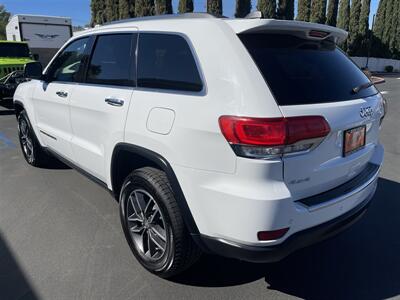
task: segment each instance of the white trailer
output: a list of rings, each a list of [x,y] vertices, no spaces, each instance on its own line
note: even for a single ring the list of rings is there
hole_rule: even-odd
[[[44,65],[46,65],[58,50],[72,35],[72,25],[71,18],[65,17],[42,16],[36,15],[14,15],[6,26],[7,40],[14,41],[27,41],[33,55]]]

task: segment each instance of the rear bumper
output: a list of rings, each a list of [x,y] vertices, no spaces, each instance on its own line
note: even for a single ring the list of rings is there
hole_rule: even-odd
[[[332,220],[322,224],[296,233],[292,235],[280,244],[268,246],[260,246],[246,245],[211,237],[205,236],[201,237],[202,243],[210,253],[218,254],[219,255],[238,259],[251,262],[275,262],[281,260],[292,253],[300,249],[311,245],[336,235],[349,227],[359,220],[365,213],[370,203],[375,191],[366,199],[353,209],[342,215]]]

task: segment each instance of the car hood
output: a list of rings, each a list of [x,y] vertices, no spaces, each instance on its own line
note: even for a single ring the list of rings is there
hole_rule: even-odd
[[[23,65],[30,62],[32,62],[34,61],[30,58],[22,58],[4,57],[0,57],[0,67],[4,65]]]

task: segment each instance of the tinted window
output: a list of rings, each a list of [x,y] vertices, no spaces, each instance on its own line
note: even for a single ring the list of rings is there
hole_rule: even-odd
[[[132,34],[119,34],[117,35],[106,35],[98,37],[96,43],[89,66],[87,76],[87,82],[92,83],[116,85],[134,85],[133,78],[133,73],[134,69],[133,64],[133,60],[131,53],[135,46],[132,43]]]
[[[203,87],[201,79],[194,59],[191,51],[186,41],[183,37],[177,35],[142,33],[140,35],[138,61],[138,86],[148,88],[167,89],[189,91],[201,91]]]
[[[85,51],[88,45],[89,38],[84,38],[75,41],[68,45],[56,58],[51,65],[47,74],[50,80],[55,81],[72,82],[77,81],[77,77]]]
[[[377,92],[374,86],[364,89],[356,94],[352,93],[354,88],[370,81],[357,66],[342,52],[336,46],[333,42],[327,41],[318,42],[301,39],[293,36],[272,34],[247,34],[239,36],[248,50],[267,82],[279,105],[290,105],[331,102],[348,100],[371,96]]]
[[[28,46],[25,44],[18,43],[14,43],[0,42],[0,57],[10,57],[25,58],[29,58],[30,54]]]

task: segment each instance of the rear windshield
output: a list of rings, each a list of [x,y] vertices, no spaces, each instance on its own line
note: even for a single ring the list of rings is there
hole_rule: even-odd
[[[241,40],[249,52],[265,79],[279,105],[294,105],[333,102],[364,98],[378,93],[374,86],[363,89],[354,94],[353,89],[369,82],[367,77],[332,41],[311,41],[289,35],[271,34],[244,34],[239,36]]]
[[[30,55],[28,46],[26,44],[12,43],[6,43],[2,42],[1,44],[0,42],[0,57],[10,57],[25,58],[29,58]]]

